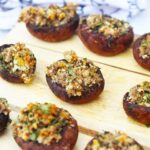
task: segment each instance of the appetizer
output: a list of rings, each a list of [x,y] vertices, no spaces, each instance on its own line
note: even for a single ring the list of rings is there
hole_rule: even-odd
[[[130,91],[125,94],[123,101],[123,106],[126,113],[126,114],[134,119],[139,122],[148,125],[150,125],[150,82],[146,81],[137,85],[130,89]]]
[[[78,58],[78,57],[74,51],[69,51],[64,54],[65,58],[54,63],[47,67],[46,78],[48,84],[50,88],[56,96],[65,101],[72,103],[77,103],[75,104],[84,103],[90,101],[98,97],[101,92],[103,91],[104,85],[104,79],[101,72],[99,67],[95,66],[91,61],[85,58]]]
[[[75,5],[71,4],[69,4],[62,7],[60,7],[56,5],[51,5],[47,8],[33,7],[31,6],[24,9],[21,14],[19,21],[22,21],[26,23],[26,26],[29,32],[34,36],[42,40],[43,40],[51,42],[56,42],[65,40],[71,37],[74,33],[78,25],[79,21],[79,17],[77,13],[76,14],[76,9]]]
[[[23,150],[32,150],[30,149],[39,150],[72,150],[76,142],[78,135],[78,129],[76,120],[71,116],[69,112],[61,108],[56,107],[54,104],[46,103],[29,103],[26,108],[22,109],[19,115],[17,120],[13,122],[12,126],[14,139],[17,143],[22,149]]]
[[[6,80],[10,82],[19,83],[30,83],[33,79],[36,66],[36,59],[34,55],[25,45],[26,44],[17,43],[15,44],[9,44],[0,46],[0,76]]]
[[[141,145],[136,142],[135,140],[123,133],[116,132],[118,133],[114,134],[113,134],[109,132],[105,132],[103,133],[98,135],[91,140],[87,145],[85,149],[86,150],[144,150]]]
[[[2,133],[5,129],[9,120],[9,116],[10,110],[7,100],[4,98],[0,98],[0,133]]]
[[[137,39],[134,43],[133,46],[133,55],[138,64],[145,68],[146,69],[150,70],[150,33],[146,33],[148,34],[145,34]]]
[[[129,47],[133,40],[133,32],[132,28],[128,23],[121,20],[116,19],[106,15],[89,15],[91,16],[83,17],[79,25],[78,30],[78,34],[80,38],[86,47],[90,50],[98,54],[105,56],[111,56],[115,55],[124,51]]]

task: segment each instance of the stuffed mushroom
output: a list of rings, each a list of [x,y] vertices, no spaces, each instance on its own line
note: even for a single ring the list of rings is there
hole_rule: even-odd
[[[145,34],[141,36],[134,42],[133,47],[133,55],[138,64],[144,68],[150,70],[150,33],[146,33],[148,34]]]
[[[105,56],[111,56],[115,55],[124,51],[129,47],[133,40],[133,36],[134,37],[132,28],[127,22],[113,18],[109,16],[105,15],[91,15],[82,18],[78,28],[78,34],[80,38],[86,47],[93,52]]]
[[[70,52],[65,52],[65,59],[60,60],[55,62],[49,66],[47,68],[46,75],[46,79],[49,86],[55,95],[61,99],[70,103],[74,103],[78,104],[87,102],[96,99],[104,89],[104,79],[99,67],[93,64],[93,62],[85,58],[78,58],[78,57],[74,51],[68,51]]]
[[[6,128],[9,121],[9,118],[10,108],[6,99],[4,98],[0,98],[0,133],[2,133]]]
[[[78,129],[76,120],[73,118],[69,112],[61,108],[56,107],[54,104],[46,103],[30,103],[23,109],[21,111],[19,115],[17,120],[12,123],[13,135],[15,140],[22,149],[23,150],[29,150],[33,149],[38,150],[72,150],[76,142],[78,135]]]
[[[85,149],[86,150],[143,150],[142,146],[135,141],[135,140],[123,133],[118,133],[120,132],[113,134],[109,132],[105,132],[103,133],[98,135],[91,140],[87,145]]]
[[[71,4],[67,4],[66,6],[60,7],[56,5],[50,5],[48,8],[34,7],[31,6],[24,9],[21,14],[19,20],[25,22],[27,28],[30,33],[34,36],[42,40],[50,42],[57,42],[65,40],[69,38],[74,34],[79,22],[79,17],[77,13],[76,14],[76,9],[75,5]]]
[[[29,83],[33,80],[34,76],[34,74],[36,66],[36,59],[34,55],[25,45],[26,44],[19,43],[15,43],[17,44],[7,44],[0,46],[0,76],[6,80],[10,82],[17,83]]]
[[[124,109],[128,116],[129,116],[139,122],[148,125],[150,125],[150,82],[146,81],[135,86],[129,90],[130,91],[126,93],[123,100],[123,105]]]

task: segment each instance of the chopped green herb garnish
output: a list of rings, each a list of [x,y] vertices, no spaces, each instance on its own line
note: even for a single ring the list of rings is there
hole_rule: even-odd
[[[51,122],[52,125],[57,123],[59,120],[60,119],[56,118],[52,120],[54,121]]]
[[[36,141],[36,140],[38,136],[37,132],[32,132],[31,136],[30,134],[30,138],[32,141]]]
[[[43,104],[42,106],[41,104],[41,109],[44,113],[48,114],[50,111],[50,106],[45,104]]]
[[[150,127],[150,124],[146,124],[147,127]]]
[[[3,57],[0,53],[0,60],[4,59],[3,58]]]
[[[141,44],[142,47],[150,47],[150,41],[148,40],[143,40]]]

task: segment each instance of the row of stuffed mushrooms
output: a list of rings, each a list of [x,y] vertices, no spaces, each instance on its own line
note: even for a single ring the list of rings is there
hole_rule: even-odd
[[[29,103],[25,108],[21,109],[19,114],[17,118],[11,122],[11,127],[14,139],[19,146],[23,150],[73,150],[77,140],[78,136],[78,125],[76,120],[72,116],[69,112],[50,103]],[[86,145],[85,150],[99,150],[101,149],[106,150],[110,149],[115,150],[143,150],[143,147],[136,141],[132,138],[128,136],[124,133],[119,132],[113,133],[108,132],[100,133],[96,136]],[[0,97],[0,134],[5,130],[10,119],[9,115],[11,111],[8,103],[6,99]]]
[[[126,22],[104,15],[95,15],[83,17],[79,22],[79,18],[73,5],[68,5],[61,7],[52,5],[45,9],[37,7],[31,7],[24,9],[20,17],[20,21],[24,21],[30,33],[38,38],[46,41],[55,42],[65,40],[69,38],[74,34],[76,29],[80,38],[87,47],[94,52],[106,56],[116,55],[128,48],[133,41],[133,31],[131,26]],[[33,149],[40,150],[72,150],[77,140],[78,134],[78,126],[76,121],[69,112],[52,104],[46,103],[42,104],[38,103],[30,103],[27,107],[21,110],[17,120],[12,122],[13,135],[19,146],[24,150],[29,150]],[[46,72],[46,79],[49,86],[53,93],[62,100],[72,103],[81,104],[95,99],[100,95],[104,88],[105,81],[99,67],[98,67],[91,61],[85,58],[79,58],[74,51],[64,53],[64,59],[55,62],[47,67]],[[31,83],[35,76],[36,64],[36,58],[30,49],[25,46],[25,44],[18,43],[14,44],[8,44],[0,46],[0,74],[2,78],[10,82],[17,83]],[[148,125],[150,124],[150,82],[146,81],[131,88],[125,95],[123,99],[123,106],[126,114],[139,122]],[[108,149],[116,149],[143,150],[142,146],[133,139],[122,133],[113,134],[108,132],[104,132],[93,139],[89,142],[85,149],[87,150]],[[138,63],[146,69],[150,70],[150,34],[145,34],[136,40],[133,45],[133,54]],[[4,131],[9,120],[10,107],[5,99],[0,99],[0,132]]]
[[[13,125],[14,137],[16,141],[23,150],[29,150],[32,146],[38,150],[49,150],[51,149],[56,150],[60,149],[60,145],[64,149],[71,150],[74,146],[77,140],[78,130],[76,121],[69,115],[67,111],[58,108],[54,105],[47,103],[41,104],[37,103],[33,104],[31,102],[26,108],[22,110],[19,116],[17,121]],[[64,59],[55,62],[47,67],[46,75],[46,79],[48,84],[50,88],[56,96],[65,101],[72,103],[84,103],[93,100],[100,95],[104,88],[104,79],[101,72],[99,67],[95,66],[91,61],[85,58],[78,58],[75,52],[71,51],[64,54]],[[1,47],[0,64],[0,73],[2,77],[8,81],[18,83],[27,83],[31,82],[33,78],[36,65],[36,59],[31,51],[23,44],[18,43],[13,45],[4,45]],[[127,115],[140,122],[141,123],[148,125],[150,124],[150,83],[146,81],[130,89],[125,95],[123,101],[123,106]],[[142,149],[142,147],[135,141],[126,135],[121,133],[118,133],[115,135],[105,132],[91,140],[85,149],[92,150],[101,147],[105,149],[110,148],[118,149],[122,147],[130,149]],[[4,130],[9,120],[9,114],[10,110],[8,105],[5,99],[1,99],[0,112],[1,110],[0,119],[0,131]]]
[[[46,80],[52,92],[60,99],[69,103],[78,104],[89,102],[96,99],[102,92],[104,88],[105,82],[101,71],[99,67],[97,66],[91,61],[86,58],[79,58],[74,51],[69,51],[64,53],[64,58],[53,63],[48,66],[46,70]],[[35,75],[36,59],[34,55],[25,45],[26,44],[16,43],[17,44],[4,45],[0,47],[0,76],[4,79],[10,82],[17,83],[30,83],[33,79]],[[123,104],[125,110],[127,114],[136,120],[142,123],[146,124],[150,124],[150,82],[146,81],[132,88],[126,93],[124,97]]]
[[[19,21],[25,22],[27,28],[32,35],[42,40],[50,42],[59,42],[65,40],[69,38],[77,31],[78,34],[81,40],[86,47],[93,52],[105,56],[112,56],[120,53],[126,50],[130,46],[133,41],[134,35],[133,30],[129,23],[106,15],[95,15],[85,16],[80,18],[76,11],[76,6],[73,4],[67,4],[66,6],[60,7],[56,5],[50,5],[48,8],[32,7],[31,6],[24,9],[23,10],[20,16]],[[146,34],[138,38],[134,43],[133,48],[133,52],[135,60],[143,67],[150,70],[150,35]]]

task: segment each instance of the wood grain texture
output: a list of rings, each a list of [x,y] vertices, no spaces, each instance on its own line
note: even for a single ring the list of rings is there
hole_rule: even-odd
[[[62,43],[54,44],[44,43],[32,37],[24,28],[23,24],[19,24],[9,35],[6,39],[0,42],[3,43],[11,43],[17,41],[25,41],[27,45],[33,52],[37,58],[37,62],[36,77],[32,84],[28,85],[20,85],[9,83],[0,78],[0,86],[1,92],[0,96],[8,99],[9,103],[13,105],[13,109],[16,111],[19,109],[15,106],[21,107],[25,107],[27,103],[32,102],[49,102],[54,103],[58,106],[68,110],[77,120],[80,127],[80,133],[79,138],[76,145],[75,150],[83,150],[85,144],[93,137],[89,137],[94,135],[98,132],[101,132],[105,130],[114,132],[119,130],[126,132],[130,136],[134,138],[141,144],[145,146],[150,147],[150,128],[140,124],[127,117],[123,109],[122,104],[124,94],[133,86],[140,82],[146,80],[150,81],[150,76],[149,72],[143,69],[136,65],[132,65],[135,63],[129,50],[124,53],[114,57],[107,58],[95,55],[84,48],[82,44],[76,36],[69,40],[66,44]],[[82,57],[82,56],[87,57],[95,61],[95,64],[100,67],[104,77],[106,85],[102,94],[95,100],[89,103],[80,105],[75,105],[64,102],[58,99],[50,90],[46,82],[45,75],[46,66],[53,62],[63,58],[62,52],[67,49],[75,49],[78,55]],[[7,133],[0,137],[0,140],[3,146],[1,150],[9,150],[11,146],[11,150],[19,150],[11,135],[10,128],[9,126]],[[16,116],[13,111],[12,115],[15,119]],[[81,49],[85,49],[85,51],[81,51]]]
[[[7,43],[9,41],[13,42],[11,41],[17,42],[15,41],[20,41],[40,47],[48,49],[50,51],[54,51],[62,53],[63,52],[67,50],[74,50],[82,57],[86,56],[87,57],[90,59],[103,63],[118,67],[133,71],[143,73],[149,75],[150,75],[149,71],[148,71],[137,64],[133,57],[132,51],[133,50],[129,49],[122,53],[118,55],[110,57],[106,57],[98,55],[88,50],[83,44],[77,35],[75,35],[71,38],[68,40],[62,42],[56,43],[51,43],[43,41],[40,40],[32,36],[27,30],[24,23],[18,23],[14,29],[10,33],[7,37],[6,39]],[[137,38],[137,36],[134,37]]]

